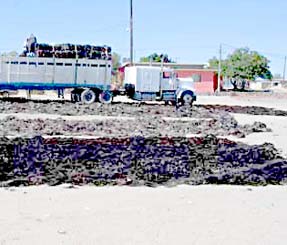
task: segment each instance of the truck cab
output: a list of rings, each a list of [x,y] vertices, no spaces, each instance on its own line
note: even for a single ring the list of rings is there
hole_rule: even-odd
[[[177,75],[174,70],[168,68],[148,66],[134,66],[130,67],[126,67],[125,72],[124,86],[127,95],[131,98],[140,101],[162,101],[176,103],[187,104],[191,105],[196,99],[196,95],[194,89],[192,85],[193,81],[182,81],[176,77]]]

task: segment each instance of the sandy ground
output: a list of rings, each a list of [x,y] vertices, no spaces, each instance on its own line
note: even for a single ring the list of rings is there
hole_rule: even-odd
[[[161,244],[165,245],[174,244],[209,244],[216,245],[235,244],[266,245],[273,244],[280,245],[286,244],[287,236],[285,229],[287,225],[287,186],[250,187],[230,186],[179,186],[174,188],[122,187],[108,187],[98,188],[89,186],[70,189],[64,186],[54,187],[39,187],[0,189],[0,245],[15,244],[95,244],[104,245],[125,244]],[[236,139],[251,144],[261,144],[265,142],[271,142],[287,156],[287,146],[285,138],[287,134],[287,118],[281,117],[234,114],[235,118],[242,124],[258,121],[265,122],[274,132],[252,134],[243,139]],[[264,106],[283,110],[287,110],[287,100],[277,99],[261,99],[251,98],[247,99],[225,96],[200,96],[197,104],[220,104],[250,106]]]
[[[197,187],[183,186],[172,188],[166,188],[162,187],[154,189],[149,188],[113,187],[98,188],[92,187],[82,187],[74,189],[68,189],[63,186],[57,187],[36,187],[12,189],[8,190],[0,189],[1,208],[0,215],[0,244],[4,245],[29,244],[102,244],[110,245],[117,244],[162,244],[166,245],[181,244],[226,244],[241,245],[286,244],[287,234],[285,230],[287,223],[287,215],[285,211],[287,203],[287,187],[278,187],[274,186],[264,187],[202,186]]]
[[[242,106],[259,106],[281,110],[287,110],[287,93],[282,97],[277,98],[274,96],[269,95],[261,96],[198,96],[198,100],[194,104],[203,105],[209,104],[214,105],[228,105],[233,106],[231,105],[237,106],[235,105]]]

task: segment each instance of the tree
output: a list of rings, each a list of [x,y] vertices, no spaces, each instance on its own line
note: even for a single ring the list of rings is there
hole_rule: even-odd
[[[269,69],[269,61],[267,58],[255,51],[251,51],[247,48],[242,48],[235,50],[232,54],[228,55],[226,59],[222,61],[221,70],[222,68],[222,75],[226,78],[230,80],[233,85],[234,90],[240,89],[244,90],[245,88],[246,81],[250,80],[254,80],[259,77],[266,79],[272,79],[272,75]],[[213,57],[213,58],[209,60],[209,64],[210,68],[218,68],[218,64],[219,62],[217,58]]]
[[[209,68],[216,69],[218,68],[219,61],[218,60],[216,57],[212,57],[214,58],[209,59],[208,64],[209,62]]]
[[[3,57],[14,57],[18,56],[18,53],[16,51],[12,51],[7,53],[5,52],[0,55]]]
[[[112,82],[114,85],[118,84],[119,78],[119,69],[121,66],[121,57],[118,53],[114,52],[112,54],[112,68],[113,66],[112,75]]]
[[[116,72],[117,72],[118,69],[121,65],[121,57],[118,53],[114,52],[112,54],[112,63],[113,71]]]
[[[168,56],[167,54],[160,54],[160,55],[156,53],[154,53],[146,57],[142,57],[140,58],[140,62],[161,62],[163,61],[165,63],[174,63]]]

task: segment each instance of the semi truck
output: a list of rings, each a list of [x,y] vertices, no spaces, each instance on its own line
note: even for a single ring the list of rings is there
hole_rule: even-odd
[[[59,58],[52,54],[53,57],[25,56],[27,57],[0,57],[0,91],[13,91],[23,89],[28,91],[35,90],[57,90],[59,95],[63,95],[65,89],[71,89],[71,100],[74,102],[82,102],[86,104],[90,104],[96,101],[107,104],[112,102],[114,95],[123,94],[134,100],[141,101],[161,101],[170,102],[173,104],[187,104],[191,105],[196,99],[196,95],[191,83],[187,83],[177,78],[176,74],[173,70],[163,67],[141,66],[136,66],[126,67],[124,74],[124,87],[122,90],[112,89],[112,60],[102,58],[92,59],[88,57],[63,58]]]
[[[127,96],[135,100],[142,101],[163,101],[167,103],[170,102],[175,105],[181,103],[179,104],[191,105],[196,99],[196,95],[194,91],[193,83],[178,79],[175,71],[171,69],[162,67],[142,66],[133,66],[125,68],[125,74],[124,85]]]

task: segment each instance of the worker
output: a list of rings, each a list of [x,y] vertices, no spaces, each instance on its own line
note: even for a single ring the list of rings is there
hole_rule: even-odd
[[[35,53],[35,47],[36,49],[37,40],[36,38],[32,33],[29,38],[27,40],[26,45],[26,49],[28,53]]]

